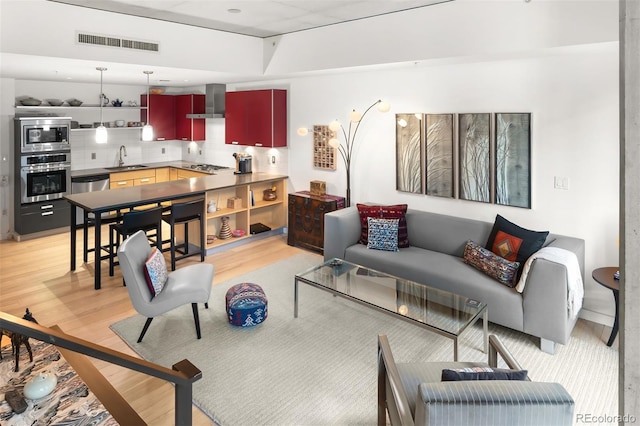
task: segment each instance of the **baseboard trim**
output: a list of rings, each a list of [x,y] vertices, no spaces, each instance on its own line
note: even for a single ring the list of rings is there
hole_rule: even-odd
[[[614,322],[614,317],[612,316],[593,311],[587,310],[583,308],[580,312],[579,317],[580,318],[596,323],[609,327],[612,327]]]

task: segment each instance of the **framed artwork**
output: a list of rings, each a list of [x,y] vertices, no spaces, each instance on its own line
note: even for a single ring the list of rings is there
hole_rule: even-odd
[[[329,129],[329,125],[313,125],[313,167],[316,168],[328,170],[336,170],[337,166],[336,161],[337,149],[330,146],[328,142],[332,138],[336,137],[336,133]]]
[[[399,191],[423,194],[422,173],[423,167],[422,154],[422,114],[396,114],[396,189]]]
[[[459,147],[459,198],[472,201],[491,202],[490,121],[490,113],[467,113],[459,115],[458,125]]]
[[[531,138],[530,131],[531,113],[495,113],[495,120],[495,200],[496,204],[527,208],[531,208]]]
[[[425,155],[426,169],[426,194],[435,196],[454,197],[453,150],[454,137],[453,120],[453,114],[426,114],[426,141],[425,145],[426,149]]]

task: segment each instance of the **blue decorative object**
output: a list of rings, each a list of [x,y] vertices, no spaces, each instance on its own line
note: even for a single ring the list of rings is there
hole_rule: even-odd
[[[245,327],[254,326],[261,323],[266,320],[268,312],[268,302],[265,294],[263,290],[259,285],[251,283],[241,283],[233,286],[227,291],[225,304],[229,322],[233,325]]]

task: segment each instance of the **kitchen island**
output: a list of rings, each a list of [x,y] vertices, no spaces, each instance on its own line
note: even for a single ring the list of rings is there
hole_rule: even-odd
[[[63,197],[73,206],[77,206],[84,211],[85,219],[90,212],[95,216],[94,237],[94,288],[101,289],[101,217],[103,213],[129,210],[137,207],[196,197],[205,197],[207,205],[214,203],[216,207],[214,211],[206,212],[205,232],[208,236],[207,250],[222,246],[238,239],[222,240],[208,237],[218,235],[222,218],[227,220],[231,228],[243,230],[245,236],[239,238],[250,238],[250,224],[262,223],[274,230],[282,230],[286,225],[286,182],[287,176],[264,173],[257,173],[238,175],[225,173],[216,175],[178,180],[102,191],[71,194]],[[70,268],[73,272],[76,268],[77,231],[80,226],[76,224],[76,208],[70,208]],[[276,200],[263,200],[263,192],[275,188]]]

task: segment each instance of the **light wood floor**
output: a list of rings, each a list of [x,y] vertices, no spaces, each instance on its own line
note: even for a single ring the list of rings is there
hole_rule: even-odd
[[[69,271],[69,237],[67,233],[26,241],[0,241],[0,311],[21,317],[27,306],[41,325],[47,326],[58,325],[67,333],[122,352],[137,356],[126,344],[109,329],[109,324],[136,314],[130,302],[126,288],[122,286],[122,278],[118,267],[114,277],[108,277],[108,268],[104,263],[102,270],[102,290],[93,289],[93,262],[83,263],[80,251],[78,251],[76,272]],[[149,425],[173,425],[174,388],[168,383],[94,359],[94,363]],[[278,235],[208,256],[205,261],[215,266],[214,286],[234,277],[302,252],[302,250],[286,245],[286,235]],[[208,425],[213,423],[197,407],[193,407],[194,425]],[[178,267],[200,261],[197,256],[179,261]],[[9,362],[6,356],[1,362]]]

